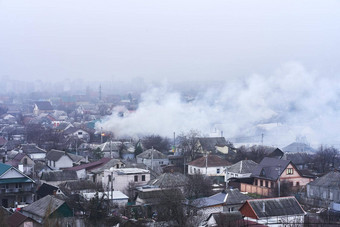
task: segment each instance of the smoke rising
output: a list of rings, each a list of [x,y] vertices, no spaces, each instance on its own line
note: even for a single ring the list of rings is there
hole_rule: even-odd
[[[305,136],[312,146],[323,143],[337,146],[340,137],[336,126],[340,124],[340,112],[339,98],[340,84],[339,78],[332,76],[322,76],[315,72],[309,72],[299,63],[293,62],[284,64],[276,71],[270,75],[264,75],[254,74],[247,77],[225,82],[224,86],[218,87],[211,87],[199,93],[193,102],[184,101],[180,93],[172,91],[165,86],[153,88],[143,94],[138,110],[122,118],[115,113],[96,126],[113,132],[118,137],[129,136],[134,137],[149,134],[157,134],[170,137],[173,132],[186,132],[192,129],[196,129],[207,135],[216,128],[224,133],[225,137],[235,141],[242,137],[249,137],[248,142],[260,142],[260,135],[264,132],[264,143],[270,145],[283,146],[294,141],[297,136]]]

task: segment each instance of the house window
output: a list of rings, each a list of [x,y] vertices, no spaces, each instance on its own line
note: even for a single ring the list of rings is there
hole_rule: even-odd
[[[268,181],[265,181],[265,186],[268,187]]]
[[[271,182],[271,188],[274,188],[274,182]]]
[[[323,193],[323,198],[326,199],[327,199],[327,192],[325,190]]]
[[[78,135],[82,135],[82,132],[80,131],[79,130]]]
[[[119,164],[117,164],[116,166],[117,170],[119,168]]]
[[[198,169],[198,174],[200,174],[200,169]]]
[[[142,181],[145,181],[145,175],[142,175]]]
[[[235,174],[235,177],[238,177],[238,174]]]
[[[296,182],[296,186],[300,186],[299,182]]]
[[[27,165],[27,158],[24,158],[23,163],[25,165]]]
[[[260,180],[260,186],[263,186],[263,180]]]
[[[14,187],[18,188],[22,188],[22,184],[20,183],[16,183],[16,186]]]
[[[162,165],[163,163],[163,161],[159,161],[159,164]]]
[[[217,175],[218,174],[220,173],[220,169],[218,167],[216,170]]]
[[[293,173],[293,168],[287,168],[286,172],[288,176],[289,175],[292,175]]]
[[[135,175],[134,177],[134,181],[137,182],[138,182],[138,175]]]
[[[111,182],[111,175],[108,175],[108,182]]]
[[[194,168],[194,173],[196,173],[196,168]]]
[[[53,167],[55,167],[55,163],[57,162],[53,161]]]
[[[256,186],[258,185],[258,180],[256,180],[254,181]]]
[[[231,208],[228,208],[229,213],[230,212],[234,211],[234,207],[229,207]]]

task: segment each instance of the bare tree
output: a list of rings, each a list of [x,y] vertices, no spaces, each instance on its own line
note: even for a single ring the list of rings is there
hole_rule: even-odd
[[[166,152],[170,150],[170,142],[168,138],[159,136],[160,135],[151,135],[149,136],[145,136],[142,140],[143,145],[145,149],[149,149],[153,148],[157,150],[162,152]]]
[[[336,168],[335,164],[339,161],[338,158],[339,152],[336,148],[332,147],[320,146],[320,147],[316,153],[313,163],[314,163],[314,169],[319,172],[322,173],[326,173],[335,168]]]
[[[197,156],[199,151],[200,151],[200,147],[198,141],[198,137],[201,135],[199,131],[193,130],[191,130],[187,133],[182,133],[178,136],[179,142],[179,147],[181,151],[185,158],[189,161],[196,159]]]
[[[185,187],[185,194],[187,198],[192,199],[193,199],[206,196],[210,196],[212,192],[212,180],[208,177],[201,174],[195,174],[189,176],[189,179],[186,186]]]

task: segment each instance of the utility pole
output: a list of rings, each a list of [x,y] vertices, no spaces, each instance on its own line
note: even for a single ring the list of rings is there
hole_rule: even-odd
[[[173,152],[175,153],[176,152],[176,148],[175,135],[175,131],[174,133],[173,136],[174,134],[173,143]]]
[[[264,134],[262,132],[261,137],[261,144],[263,145]]]
[[[151,168],[153,171],[153,150],[154,150],[152,146],[151,153]]]
[[[281,166],[280,164],[278,169],[277,167],[278,173],[278,197],[280,197],[280,178],[281,170]]]
[[[206,153],[206,177],[208,174],[207,175],[208,162],[208,153]]]

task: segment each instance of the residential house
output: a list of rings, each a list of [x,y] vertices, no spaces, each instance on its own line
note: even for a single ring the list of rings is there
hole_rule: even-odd
[[[250,197],[242,193],[237,189],[226,189],[228,190],[223,190],[223,191],[214,195],[207,197],[199,198],[189,202],[188,205],[194,207],[195,207],[196,212],[201,214],[202,215],[206,218],[211,214],[213,213],[222,212],[233,212],[238,211],[238,209],[242,206],[244,202],[250,199]]]
[[[54,111],[54,110],[50,102],[48,101],[38,101],[36,102],[35,102],[33,111],[34,115],[40,115],[42,113],[53,113]]]
[[[48,195],[56,195],[63,194],[59,187],[54,186],[46,183],[43,183],[43,184],[39,186],[36,192],[37,198],[38,200]]]
[[[119,153],[123,143],[119,141],[107,141],[109,142],[102,143],[99,147],[101,151],[102,152],[103,152],[104,157],[114,158],[118,158],[120,157]]]
[[[21,209],[22,214],[36,221],[44,226],[48,225],[49,226],[67,226],[67,222],[73,217],[73,213],[71,208],[67,204],[65,201],[58,198],[54,196],[48,195],[44,197]]]
[[[162,153],[161,152],[154,149],[149,149],[136,156],[137,160],[137,163],[142,163],[148,166],[149,168],[153,169],[160,166],[169,164],[169,160],[167,156]]]
[[[241,213],[237,211],[238,212],[222,212],[214,213],[210,214],[205,223],[205,224],[201,226],[209,227],[228,226],[243,227],[265,227],[265,225],[260,224],[248,220],[244,220]]]
[[[72,171],[76,171],[79,180],[80,179],[87,179],[88,177],[88,173],[93,169],[95,169],[101,166],[102,166],[107,163],[112,159],[109,158],[103,158],[97,161],[80,165],[64,169],[67,170]]]
[[[321,177],[314,180],[314,181],[307,184],[306,203],[307,203],[313,206],[319,207],[323,207],[327,208],[332,206],[332,203],[335,203],[340,204],[340,172],[334,171],[332,171]]]
[[[146,217],[150,217],[154,214],[160,211],[162,207],[172,202],[178,203],[185,204],[185,199],[183,194],[181,190],[177,188],[138,188],[135,204],[141,206],[146,209]]]
[[[183,192],[184,190],[184,189],[188,182],[188,177],[183,174],[176,172],[172,173],[164,173],[157,177],[157,178],[150,180],[147,184],[148,186],[162,188],[174,188],[174,187],[182,189]]]
[[[102,191],[102,186],[95,183],[91,181],[87,180],[80,180],[76,181],[67,181],[63,183],[59,184],[59,188],[67,195],[70,195],[88,193],[92,192],[94,193],[98,191]]]
[[[7,220],[8,225],[11,227],[31,227],[42,226],[42,225],[31,218],[30,218],[27,216],[26,216],[20,212],[16,211],[18,212],[13,213]]]
[[[88,171],[87,176],[88,174],[89,179],[91,179],[94,183],[103,184],[103,178],[105,182],[104,172],[106,171],[110,171],[111,168],[113,168],[117,169],[125,167],[125,163],[118,159],[110,159],[109,157],[109,161],[106,163],[100,166],[98,166]]]
[[[0,185],[1,189],[0,198],[1,206],[8,207],[15,207],[15,205],[26,204],[32,203],[34,198],[35,186],[35,182],[30,178],[14,167],[1,163],[0,164]]]
[[[19,148],[17,149],[18,151],[26,154],[33,160],[44,160],[46,157],[46,150],[40,148],[35,144],[21,144]]]
[[[293,226],[300,227],[304,226],[304,220],[305,212],[300,205],[296,198],[292,196],[293,197],[283,197],[277,198],[259,199],[247,200],[241,207],[239,210],[244,217],[245,220],[249,220],[254,222],[268,226],[285,226],[289,225]]]
[[[245,178],[250,177],[252,173],[254,168],[258,165],[257,163],[251,160],[242,160],[226,168],[225,181],[228,182],[229,178]]]
[[[67,181],[76,181],[78,180],[77,173],[74,171],[52,171],[48,172],[44,172],[41,174],[40,181],[43,183],[47,183],[54,186],[58,186],[58,185]]]
[[[196,139],[198,144],[197,147],[199,148],[199,152],[203,154],[209,153],[227,155],[234,155],[236,149],[231,146],[230,143],[228,143],[224,137],[201,137]]]
[[[74,127],[70,127],[64,131],[63,130],[63,134],[67,137],[70,137],[75,138],[82,141],[89,142],[90,140],[90,133],[83,129]]]
[[[188,173],[189,175],[200,174],[217,177],[223,177],[224,179],[226,167],[232,165],[227,160],[223,159],[219,156],[210,154],[211,155],[204,156],[193,161],[189,163],[188,164]]]
[[[67,153],[70,158],[71,158],[73,162],[73,166],[78,165],[85,164],[83,163],[88,163],[88,159],[87,158],[80,155],[74,154],[70,152]]]
[[[103,188],[109,190],[113,188],[113,190],[124,191],[125,191],[129,184],[129,183],[133,183],[135,187],[146,185],[150,180],[150,172],[149,170],[134,168],[122,168],[120,169],[115,169],[111,172],[109,168],[109,170],[105,170],[103,175],[102,182]]]
[[[253,183],[252,185],[244,183],[240,183],[241,191],[246,192],[259,194],[265,196],[272,196],[276,193],[275,188],[277,191],[278,183],[289,183],[292,190],[296,190],[305,185],[313,180],[312,178],[303,176],[293,163],[289,160],[285,160],[265,157],[254,169],[251,176],[253,179]]]
[[[31,174],[34,166],[35,164],[34,162],[27,154],[23,153],[18,153],[14,158],[6,162],[6,164],[7,164],[19,169],[19,170],[25,174]]]
[[[46,158],[47,165],[51,168],[55,170],[60,170],[58,169],[73,167],[73,163],[74,163],[73,159],[72,159],[70,154],[64,151],[56,150],[53,149],[47,153]]]

